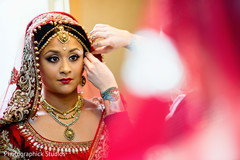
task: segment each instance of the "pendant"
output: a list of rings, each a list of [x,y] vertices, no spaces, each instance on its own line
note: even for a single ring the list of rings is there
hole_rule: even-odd
[[[64,132],[64,135],[67,140],[71,141],[74,137],[75,134],[73,130],[67,127]]]

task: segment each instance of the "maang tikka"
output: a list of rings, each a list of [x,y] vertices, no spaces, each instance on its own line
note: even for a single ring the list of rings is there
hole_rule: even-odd
[[[68,32],[64,30],[64,26],[63,25],[59,25],[58,27],[59,31],[57,34],[58,34],[58,39],[62,44],[63,42],[63,50],[66,50],[66,44],[70,39],[69,33]]]

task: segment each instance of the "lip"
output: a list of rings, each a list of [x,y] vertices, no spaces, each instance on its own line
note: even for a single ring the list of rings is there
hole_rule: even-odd
[[[66,84],[70,83],[72,79],[70,78],[63,78],[59,80],[61,83]]]

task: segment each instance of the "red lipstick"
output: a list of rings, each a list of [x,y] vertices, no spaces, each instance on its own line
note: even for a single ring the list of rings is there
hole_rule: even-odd
[[[61,83],[66,84],[70,83],[72,79],[70,78],[61,78],[63,79],[59,80]]]

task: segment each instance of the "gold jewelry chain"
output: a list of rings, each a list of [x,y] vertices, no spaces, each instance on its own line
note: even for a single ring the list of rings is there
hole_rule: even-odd
[[[53,115],[60,119],[65,119],[66,120],[74,118],[78,110],[78,108],[76,108],[72,115],[68,117],[62,116],[61,116],[58,114],[54,112],[51,113],[55,114]]]
[[[57,113],[54,112],[53,107],[52,105],[51,107],[51,105],[47,103],[45,99],[41,99],[41,103],[43,107],[43,109],[47,111],[57,122],[66,127],[67,127],[64,132],[64,135],[67,140],[71,141],[74,137],[75,134],[73,130],[69,128],[69,126],[74,124],[78,119],[80,115],[81,109],[82,106],[84,102],[83,103],[83,99],[81,95],[79,94],[77,103],[76,104],[74,108],[75,108],[75,111],[72,116],[65,118],[67,117],[62,118],[61,116],[62,119],[66,119],[69,118],[67,119],[76,118],[73,121],[68,123],[65,123],[58,119],[61,117],[59,117]],[[75,116],[76,113],[77,113],[76,117]]]
[[[83,42],[75,35],[67,31],[64,32],[68,33],[71,37],[72,36],[77,39],[78,42],[82,44],[81,45],[85,48],[88,53],[89,51],[89,50]],[[64,25],[58,25],[54,27],[45,34],[39,42],[37,42],[38,46],[36,47],[39,47],[42,42],[47,35],[52,31],[60,26],[62,26]],[[42,46],[39,50],[38,52],[40,53],[46,46],[52,38],[56,37],[58,32],[54,34],[50,37],[48,39]],[[87,39],[80,33],[75,29],[71,27],[65,25],[63,26],[70,29],[74,31],[78,34],[85,40]]]
[[[54,117],[58,119],[58,118],[62,119],[66,119],[64,120],[74,118],[76,113],[80,110],[80,108],[82,105],[83,100],[80,94],[78,97],[78,100],[73,108],[65,112],[63,112],[59,110],[51,105],[44,99],[42,97],[41,102],[41,103],[44,109],[49,113],[53,114]],[[75,110],[74,112],[71,116],[67,117],[65,117],[67,114],[73,112],[71,111]],[[55,113],[57,112],[63,115],[63,116],[58,115],[60,114]]]
[[[66,120],[71,119],[75,117],[75,115],[79,109],[78,106],[80,105],[75,105],[75,107],[74,107],[70,110],[69,110],[67,114],[67,112],[62,113],[64,114],[60,113],[64,116],[62,116],[57,113],[58,112],[54,110],[56,109],[45,101],[47,100],[42,100],[42,105],[44,109],[48,112],[53,114],[53,116],[60,119],[64,119]],[[71,113],[71,111],[72,111],[75,110],[71,116],[67,117],[65,117],[68,113]]]
[[[55,111],[63,115],[63,116],[67,116],[65,115],[71,112],[77,108],[81,99],[81,96],[78,96],[78,100],[73,108],[65,112],[63,112],[59,110],[51,105],[44,99],[42,99],[42,104],[46,106],[49,106],[49,109],[47,107],[47,110],[51,109],[54,111]]]

